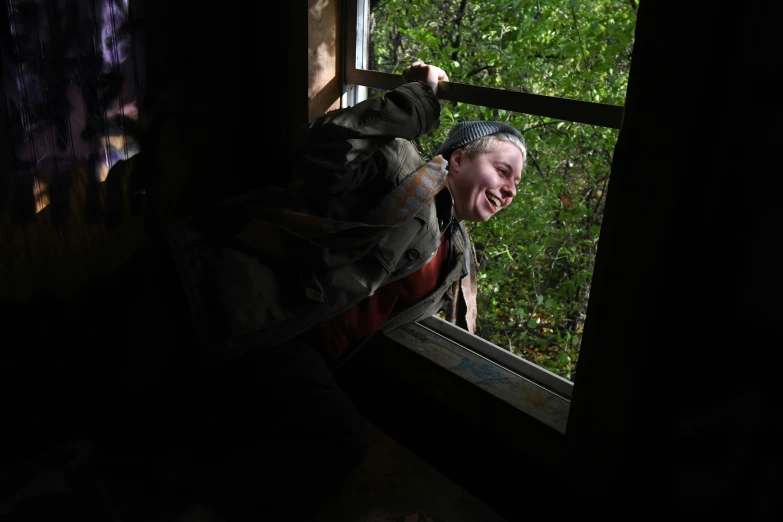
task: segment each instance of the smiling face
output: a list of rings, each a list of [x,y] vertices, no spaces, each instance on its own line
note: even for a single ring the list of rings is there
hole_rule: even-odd
[[[519,147],[507,141],[497,141],[492,149],[471,158],[460,148],[453,152],[449,161],[447,182],[454,201],[454,213],[458,221],[464,221],[485,222],[500,210],[510,205],[516,193],[516,187],[521,178],[524,161],[523,155]]]

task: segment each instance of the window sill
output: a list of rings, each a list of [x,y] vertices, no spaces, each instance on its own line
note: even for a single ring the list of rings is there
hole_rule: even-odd
[[[570,405],[570,400],[573,383],[504,350],[487,341],[434,316],[422,321],[401,327],[386,333],[386,336],[428,359],[561,433],[565,434]]]

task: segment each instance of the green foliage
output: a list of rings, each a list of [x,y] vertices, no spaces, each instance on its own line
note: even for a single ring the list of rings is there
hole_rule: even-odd
[[[487,223],[474,224],[471,229],[479,270],[479,335],[570,380],[574,378],[603,213],[617,131],[462,103],[442,102],[441,128],[419,142],[423,155],[429,158],[456,121],[479,119],[503,120],[523,131],[530,152],[514,204]],[[614,0],[578,2],[574,0],[535,1],[388,0],[379,2],[374,10],[370,54],[370,69],[397,74],[417,58],[444,68],[452,81],[617,105],[624,104],[637,11],[631,2]]]

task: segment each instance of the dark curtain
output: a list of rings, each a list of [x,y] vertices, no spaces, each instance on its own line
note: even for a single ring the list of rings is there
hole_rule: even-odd
[[[11,207],[11,214],[16,222],[30,220],[35,213],[51,206],[51,218],[60,224],[69,218],[74,203],[83,205],[82,210],[95,210],[98,206],[96,185],[106,182],[110,170],[120,161],[127,161],[139,152],[139,106],[143,83],[143,58],[138,21],[134,24],[133,2],[129,0],[7,0],[2,11],[2,37],[3,193],[0,199],[0,211]],[[97,220],[97,212],[88,217]]]
[[[142,146],[141,121],[145,67],[141,4],[133,0],[5,0],[0,11],[0,118],[0,272],[3,276],[3,297],[25,297],[44,288],[64,291],[65,280],[77,281],[109,257],[122,258],[128,248],[114,249],[106,234],[114,234],[116,243],[131,245],[129,222],[140,218],[146,182],[138,166]]]
[[[779,40],[780,6],[774,2],[749,1],[734,9],[711,9],[699,4],[648,0],[640,3],[624,119],[614,156],[612,183],[598,255],[588,318],[580,361],[568,430],[581,471],[576,481],[584,492],[582,510],[593,510],[608,520],[689,520],[727,519],[761,521],[783,520],[783,471],[781,390],[777,373],[779,346],[776,337],[782,291],[778,257],[770,249],[781,233],[779,158],[781,104],[778,92],[783,75]]]
[[[42,291],[57,295],[74,294],[87,275],[127,257],[138,242],[145,187],[143,169],[138,168],[143,138],[141,133],[145,62],[140,2],[132,0],[5,0],[0,11],[0,74],[0,243],[0,271],[3,277],[2,298],[21,299]]]

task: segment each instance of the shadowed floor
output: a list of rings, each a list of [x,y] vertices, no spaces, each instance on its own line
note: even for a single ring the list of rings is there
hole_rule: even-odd
[[[367,456],[363,464],[348,477],[342,487],[340,496],[330,501],[320,513],[319,522],[506,522],[500,516],[376,427],[368,422],[369,447]]]

